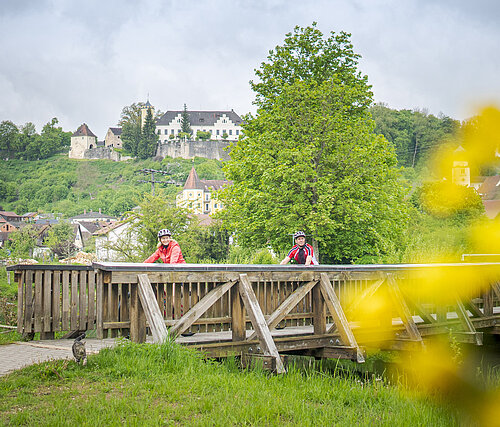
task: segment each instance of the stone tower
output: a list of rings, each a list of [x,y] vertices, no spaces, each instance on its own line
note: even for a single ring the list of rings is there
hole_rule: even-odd
[[[85,150],[89,149],[96,148],[97,142],[97,138],[90,130],[86,123],[83,123],[71,137],[71,146],[69,154],[69,158],[78,159],[84,159]]]
[[[470,170],[466,156],[466,151],[463,147],[459,146],[453,153],[452,181],[453,184],[469,187],[470,185]]]
[[[143,127],[145,122],[148,110],[151,110],[151,112],[154,119],[155,111],[154,107],[150,104],[149,99],[148,99],[146,103],[141,108],[141,127]]]

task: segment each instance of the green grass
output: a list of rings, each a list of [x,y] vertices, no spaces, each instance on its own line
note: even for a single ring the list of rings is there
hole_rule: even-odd
[[[124,341],[116,348],[103,350],[98,355],[90,356],[87,366],[80,366],[71,361],[54,361],[28,367],[0,379],[0,425],[119,425],[123,424],[140,425],[389,425],[458,425],[457,415],[430,401],[411,394],[403,394],[400,390],[381,381],[367,382],[352,376],[345,378],[312,370],[300,370],[290,365],[287,374],[274,376],[258,370],[241,371],[234,359],[219,363],[203,360],[200,354],[171,342],[160,345],[139,345]]]

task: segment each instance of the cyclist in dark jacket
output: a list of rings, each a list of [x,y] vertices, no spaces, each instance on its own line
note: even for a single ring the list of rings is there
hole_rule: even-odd
[[[318,263],[314,255],[312,246],[306,243],[306,234],[302,231],[297,231],[294,235],[295,246],[293,246],[286,257],[282,260],[280,264],[287,264],[293,258],[298,264],[309,265],[317,265]]]

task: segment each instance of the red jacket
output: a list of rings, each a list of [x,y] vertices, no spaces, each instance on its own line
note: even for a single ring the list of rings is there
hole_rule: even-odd
[[[179,244],[175,240],[171,240],[167,247],[161,246],[149,257],[143,262],[148,263],[153,263],[160,258],[164,263],[168,264],[185,263]]]

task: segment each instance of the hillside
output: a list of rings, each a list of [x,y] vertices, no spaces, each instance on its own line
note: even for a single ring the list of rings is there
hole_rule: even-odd
[[[155,175],[155,181],[174,181],[183,185],[193,164],[201,179],[223,179],[220,161],[197,158],[193,160],[167,158],[160,162],[149,160],[133,160],[125,162],[115,162],[107,160],[73,160],[64,155],[57,155],[47,159],[35,161],[17,160],[0,161],[0,210],[14,211],[18,214],[35,211],[62,213],[66,218],[78,214],[86,210],[100,211],[110,215],[118,215],[136,206],[143,194],[151,191],[151,184],[139,181],[150,180],[151,176],[138,172],[145,168],[168,171],[168,175]],[[177,185],[156,185],[156,188],[164,188],[166,193],[174,196],[179,189]]]

